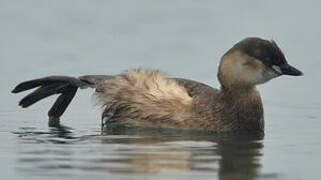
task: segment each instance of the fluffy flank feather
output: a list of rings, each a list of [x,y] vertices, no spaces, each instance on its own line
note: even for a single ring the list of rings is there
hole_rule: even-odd
[[[192,102],[192,98],[188,94],[185,88],[177,84],[175,80],[167,78],[167,76],[159,71],[136,69],[134,69],[114,77],[113,79],[106,81],[103,91],[97,93],[98,98],[103,104],[105,108],[104,115],[108,114],[110,119],[124,119],[131,120],[127,123],[138,123],[147,120],[151,123],[166,125],[166,121],[182,121],[188,117]]]

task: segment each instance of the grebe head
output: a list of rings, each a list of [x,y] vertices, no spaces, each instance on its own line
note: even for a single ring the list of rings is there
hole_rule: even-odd
[[[252,38],[247,38],[241,41],[236,44],[229,50],[223,55],[219,68],[218,74],[218,78],[222,86],[230,88],[235,87],[251,87],[260,84],[264,83],[276,77],[283,75],[299,76],[303,74],[302,72],[287,63],[285,56],[281,50],[274,41],[270,41],[254,37],[250,37]]]

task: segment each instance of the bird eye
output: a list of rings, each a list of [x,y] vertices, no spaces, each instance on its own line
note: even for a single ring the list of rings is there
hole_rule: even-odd
[[[271,58],[270,57],[266,57],[265,56],[264,61],[268,61],[266,62],[271,61]]]
[[[272,61],[270,57],[266,57],[264,58],[263,59],[263,63],[268,66],[272,65]]]

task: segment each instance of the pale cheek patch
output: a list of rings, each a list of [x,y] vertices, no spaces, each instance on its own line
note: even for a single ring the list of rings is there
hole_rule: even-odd
[[[267,81],[280,75],[279,72],[282,70],[277,66],[271,68],[275,69],[268,68],[259,60],[237,51],[233,53],[225,56],[224,57],[220,66],[219,76],[221,83],[227,86],[238,85],[252,85],[261,84],[267,82]]]
[[[253,69],[250,71],[248,71],[241,76],[244,82],[247,82],[249,84],[253,84],[253,85],[262,83],[264,82],[264,78],[262,74],[262,70],[258,69],[253,70]]]
[[[254,84],[252,85],[264,83],[266,80],[263,74],[264,68],[265,70],[265,65],[261,62],[260,61],[255,59],[251,59],[248,63],[250,65],[244,66],[243,72],[239,73],[242,75],[239,75],[243,78],[244,82],[246,82],[249,84]]]

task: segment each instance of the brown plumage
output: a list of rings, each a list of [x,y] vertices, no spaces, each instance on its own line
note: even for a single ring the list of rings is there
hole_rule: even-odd
[[[249,131],[264,131],[264,126],[263,107],[260,95],[255,86],[283,74],[294,75],[303,75],[300,71],[287,64],[285,57],[274,41],[269,41],[258,38],[248,38],[238,43],[225,53],[221,60],[218,73],[218,78],[221,84],[221,88],[219,90],[195,81],[177,78],[172,78],[161,72],[153,70],[139,69],[130,70],[118,75],[88,75],[77,78],[73,78],[61,76],[54,76],[25,82],[18,85],[13,91],[14,93],[38,87],[38,89],[21,100],[20,105],[26,107],[50,95],[60,93],[62,94],[56,102],[54,106],[50,111],[49,116],[56,117],[60,117],[72,99],[78,87],[83,88],[91,87],[96,89],[96,95],[104,108],[103,117],[107,125],[114,123],[130,126],[143,126],[184,128],[222,132]]]

